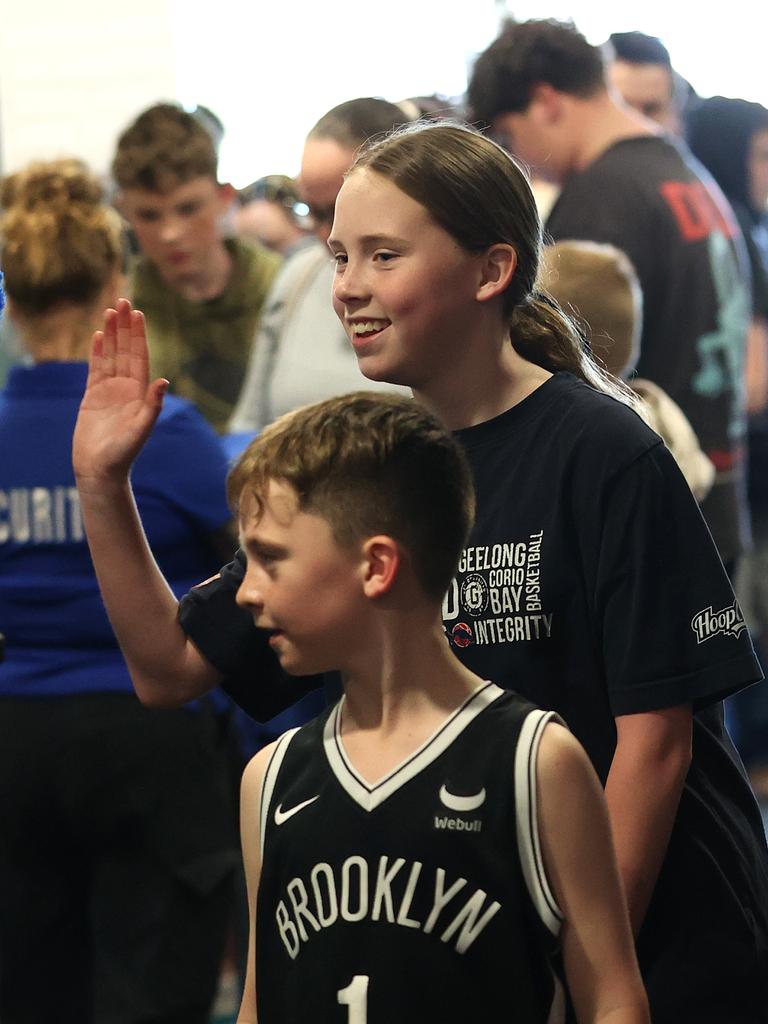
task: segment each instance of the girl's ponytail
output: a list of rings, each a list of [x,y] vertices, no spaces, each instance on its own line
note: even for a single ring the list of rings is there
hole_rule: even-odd
[[[616,378],[598,364],[592,356],[588,340],[575,321],[568,316],[554,299],[541,291],[535,291],[513,309],[510,327],[512,346],[521,357],[551,372],[568,371],[594,388],[608,394],[631,407],[639,405],[637,396],[624,382]]]

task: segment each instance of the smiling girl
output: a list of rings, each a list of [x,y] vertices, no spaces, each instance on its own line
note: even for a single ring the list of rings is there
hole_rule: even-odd
[[[593,364],[572,325],[536,287],[541,234],[528,182],[509,155],[485,138],[459,126],[444,124],[406,129],[362,153],[341,189],[329,243],[337,264],[333,299],[367,377],[411,385],[415,396],[458,433],[474,471],[478,518],[443,609],[446,636],[462,662],[483,678],[493,679],[560,713],[584,745],[605,785],[614,837],[654,1020],[751,1021],[766,1019],[766,922],[767,862],[761,823],[738,757],[723,727],[721,698],[760,677],[740,611],[695,502],[668,451],[632,410],[627,394]]]

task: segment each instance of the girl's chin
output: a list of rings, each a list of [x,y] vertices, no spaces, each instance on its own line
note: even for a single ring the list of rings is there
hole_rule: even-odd
[[[386,362],[372,354],[366,357],[358,355],[358,368],[365,378],[375,382],[396,385],[410,388],[412,385],[406,370]]]

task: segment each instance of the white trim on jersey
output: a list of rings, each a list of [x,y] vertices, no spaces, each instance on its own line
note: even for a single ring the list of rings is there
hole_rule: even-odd
[[[326,754],[332,771],[340,785],[355,802],[366,811],[372,811],[430,764],[446,750],[476,716],[506,692],[491,682],[486,682],[476,689],[448,718],[432,736],[404,761],[375,784],[369,784],[359,775],[349,761],[342,744],[340,725],[344,697],[334,708],[325,725],[323,742]]]
[[[527,887],[535,908],[544,924],[553,935],[558,936],[563,918],[546,874],[540,843],[538,820],[536,780],[536,765],[539,745],[545,726],[552,721],[563,723],[555,713],[538,710],[529,712],[522,726],[515,754],[515,797],[517,813],[517,835],[520,860]]]
[[[263,862],[266,827],[269,820],[268,814],[279,772],[290,742],[294,735],[298,732],[300,727],[296,727],[283,734],[277,741],[267,766],[264,776],[261,794],[259,815],[260,853]]]
[[[563,1024],[566,1020],[566,1003],[565,990],[562,981],[556,972],[550,968],[553,984],[553,996],[549,1015],[547,1019],[547,1024]]]

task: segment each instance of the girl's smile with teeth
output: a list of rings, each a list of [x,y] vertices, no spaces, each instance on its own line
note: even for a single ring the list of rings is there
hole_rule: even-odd
[[[357,336],[366,335],[379,332],[389,325],[390,321],[385,319],[372,319],[370,320],[363,320],[352,322],[349,325],[353,334]]]

